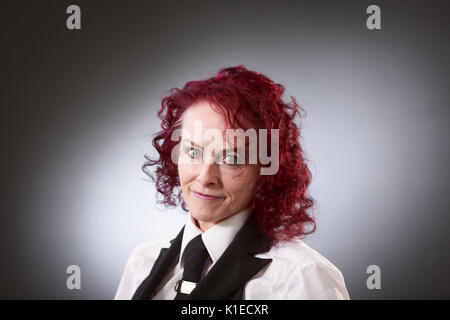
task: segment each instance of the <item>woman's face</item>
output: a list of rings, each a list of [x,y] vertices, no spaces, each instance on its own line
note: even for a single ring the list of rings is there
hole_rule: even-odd
[[[210,104],[202,101],[194,104],[185,112],[182,127],[182,136],[178,161],[178,170],[183,197],[190,211],[191,215],[201,230],[205,231],[217,223],[245,209],[249,206],[260,176],[260,170],[258,164],[249,164],[245,157],[249,150],[245,150],[245,142],[238,139],[229,139],[225,133],[226,123],[220,114],[213,110]],[[246,162],[239,165],[239,159]],[[236,147],[238,152],[232,151]]]

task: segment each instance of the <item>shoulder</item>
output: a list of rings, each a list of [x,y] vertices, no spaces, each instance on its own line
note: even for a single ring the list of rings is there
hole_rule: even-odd
[[[319,264],[339,271],[330,261],[308,245],[302,240],[295,239],[290,241],[284,241],[271,248],[268,252],[259,255],[259,256],[273,259],[273,263],[287,266],[294,266],[301,269],[306,268],[306,267]]]
[[[257,275],[249,283],[250,287],[261,291],[257,294],[252,296],[258,299],[349,299],[348,293],[346,289],[343,275],[340,270],[325,257],[302,241],[303,240],[294,240],[282,242],[272,248],[267,252],[256,255],[256,257],[266,259],[273,259],[268,267]],[[264,291],[269,295],[264,297]]]
[[[151,259],[154,257],[155,253],[158,254],[162,248],[170,248],[170,240],[166,237],[162,238],[153,238],[147,239],[139,244],[133,248],[131,252],[129,257],[132,258],[147,259]]]
[[[115,299],[130,299],[142,281],[147,277],[160,253],[161,249],[170,247],[170,240],[158,238],[160,239],[147,239],[133,248],[127,260],[118,288],[116,292]]]
[[[159,255],[161,249],[170,247],[170,241],[166,239],[148,239],[140,243],[135,247],[132,250],[129,256],[127,263],[128,264],[138,271],[142,265],[151,263],[152,265]]]

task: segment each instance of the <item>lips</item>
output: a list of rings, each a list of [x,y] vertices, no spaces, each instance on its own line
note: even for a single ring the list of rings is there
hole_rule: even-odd
[[[201,199],[210,200],[216,200],[221,199],[224,197],[220,197],[203,194],[195,191],[192,192],[196,195],[194,196],[196,196]]]

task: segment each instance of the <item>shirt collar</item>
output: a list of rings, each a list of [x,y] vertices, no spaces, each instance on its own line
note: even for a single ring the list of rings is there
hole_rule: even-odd
[[[216,224],[204,232],[195,225],[190,213],[188,215],[184,231],[183,236],[180,254],[182,258],[184,250],[189,242],[194,238],[200,234],[207,250],[214,264],[217,261],[232,241],[237,233],[242,227],[252,211],[250,207]]]

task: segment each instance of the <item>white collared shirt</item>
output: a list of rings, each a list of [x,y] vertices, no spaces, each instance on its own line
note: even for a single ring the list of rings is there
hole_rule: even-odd
[[[271,263],[246,283],[244,290],[244,300],[283,299],[349,299],[342,273],[324,257],[300,240],[292,240],[273,247],[267,252],[255,255],[259,258],[272,259]],[[194,223],[190,214],[188,215],[182,240],[180,255],[181,258],[188,242],[200,234],[212,261],[205,272],[211,269],[232,241],[252,211],[248,209],[220,222],[203,233]],[[131,299],[137,288],[148,275],[162,248],[168,248],[170,245],[169,241],[161,242],[147,241],[134,248],[128,260],[114,299]],[[180,258],[174,268],[168,272],[161,282],[153,299],[158,300],[173,300],[176,294],[174,289],[176,282],[182,278],[183,270],[183,262]]]

